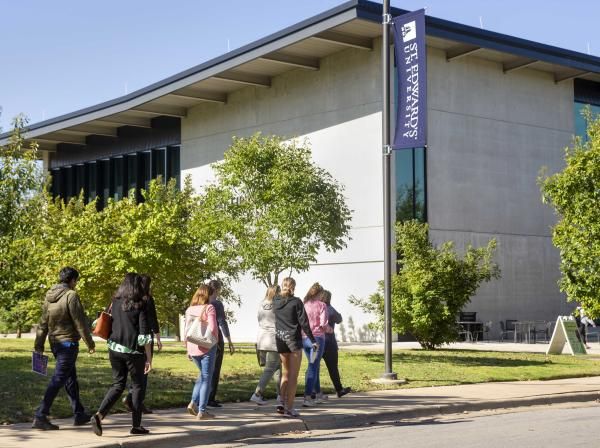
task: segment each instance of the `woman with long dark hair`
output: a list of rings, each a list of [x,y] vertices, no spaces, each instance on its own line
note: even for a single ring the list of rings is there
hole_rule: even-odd
[[[311,407],[318,403],[322,403],[325,399],[321,393],[319,377],[320,373],[320,363],[325,345],[325,331],[328,324],[328,319],[327,306],[319,300],[321,294],[323,290],[322,286],[318,283],[314,283],[307,293],[304,299],[304,306],[313,338],[309,338],[305,331],[303,335],[303,345],[305,353],[309,361],[305,376],[305,389],[303,407]],[[317,348],[314,348],[314,340],[316,340]]]
[[[154,351],[154,338],[156,338],[158,352],[162,349],[162,343],[160,337],[160,331],[154,298],[151,293],[151,277],[146,274],[141,274],[140,277],[142,290],[144,295],[143,299],[146,303],[146,309],[151,338],[151,352],[153,357]],[[128,394],[123,399],[123,403],[129,412],[133,411],[132,402],[132,391],[130,387]],[[145,400],[148,380],[148,375],[146,372],[143,378],[143,395]],[[147,406],[142,402],[142,414],[153,414],[152,410],[146,407]]]
[[[112,329],[107,342],[114,381],[111,387],[107,392],[97,412],[93,416],[91,421],[93,430],[96,435],[101,436],[103,431],[101,422],[125,390],[128,372],[131,376],[132,388],[132,427],[129,434],[138,435],[146,434],[150,432],[141,426],[143,394],[143,376],[149,372],[152,368],[151,338],[146,306],[140,275],[133,273],[127,273],[123,281],[112,298]]]
[[[303,346],[301,330],[303,330],[306,336],[312,343],[312,349],[317,350],[318,346],[311,330],[304,306],[299,298],[294,296],[296,284],[294,278],[288,277],[282,281],[281,294],[276,296],[273,301],[276,320],[276,346],[281,358],[282,368],[281,394],[284,406],[277,408],[278,412],[289,418],[300,418],[299,414],[294,408],[294,404],[297,387],[297,380],[302,358],[302,350]]]

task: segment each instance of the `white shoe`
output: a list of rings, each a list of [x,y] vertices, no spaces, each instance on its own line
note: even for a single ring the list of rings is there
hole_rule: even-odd
[[[297,410],[292,408],[293,409],[285,410],[283,416],[286,418],[301,418]]]
[[[305,397],[303,404],[303,407],[314,407],[316,404],[314,400],[313,400],[309,397]]]
[[[251,401],[259,405],[263,405],[267,403],[267,399],[266,401],[262,396],[260,396],[255,393],[250,397],[250,401]]]
[[[320,404],[322,404],[328,401],[328,396],[323,394],[317,394],[315,399],[315,403]]]

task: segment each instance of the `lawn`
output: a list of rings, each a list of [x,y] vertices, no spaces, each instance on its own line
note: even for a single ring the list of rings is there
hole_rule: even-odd
[[[600,360],[567,356],[546,356],[541,354],[447,350],[432,351],[414,350],[399,350],[393,354],[394,370],[409,382],[403,388],[475,383],[495,381],[552,379],[600,375]],[[0,400],[3,404],[0,408],[0,423],[11,423],[30,420],[44,392],[48,379],[31,372],[31,360],[32,340],[0,339]],[[146,403],[153,408],[181,407],[189,402],[193,383],[197,376],[197,369],[187,358],[181,344],[168,343],[160,354],[155,357],[154,368],[149,380],[149,388]],[[240,350],[234,356],[225,355],[218,398],[224,401],[243,401],[248,399],[255,388],[260,372],[254,350]],[[98,353],[93,355],[81,354],[77,365],[83,403],[94,411],[111,383],[111,372],[105,343],[98,343]],[[360,351],[341,351],[340,356],[340,369],[343,383],[358,391],[376,390],[384,387],[370,383],[369,379],[379,377],[384,368],[382,354]],[[52,409],[53,417],[67,417],[72,415],[66,393],[60,392]],[[330,394],[333,390],[323,362],[321,379],[324,391]],[[299,381],[299,392],[303,387],[303,374],[306,364],[304,360]],[[121,403],[113,411],[124,412]],[[51,357],[49,374],[54,365]],[[271,387],[271,397],[275,393]]]

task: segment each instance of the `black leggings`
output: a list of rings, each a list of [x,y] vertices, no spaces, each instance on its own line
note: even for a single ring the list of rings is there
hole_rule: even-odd
[[[338,348],[337,343],[328,336],[326,339],[325,349],[323,354],[323,358],[325,362],[332,382],[336,392],[340,392],[343,387],[341,383],[340,375],[338,367]]]
[[[142,416],[141,408],[144,397],[143,385],[143,380],[145,364],[145,357],[141,354],[130,354],[115,352],[109,349],[109,358],[111,363],[113,378],[113,383],[111,387],[107,392],[98,410],[102,417],[106,416],[112,407],[119,399],[126,387],[128,372],[131,377],[132,384],[131,388],[132,396],[132,427],[140,427]]]

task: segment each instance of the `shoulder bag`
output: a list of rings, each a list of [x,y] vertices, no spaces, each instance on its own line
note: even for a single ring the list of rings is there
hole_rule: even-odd
[[[217,344],[218,340],[217,339],[210,330],[208,325],[207,318],[203,320],[202,317],[207,315],[207,309],[208,305],[206,305],[200,316],[194,318],[189,324],[186,330],[186,341],[205,349],[210,349]]]
[[[112,330],[112,314],[111,316],[112,308],[112,302],[107,311],[102,311],[99,317],[96,322],[95,328],[92,332],[92,334],[105,340],[108,340]]]

